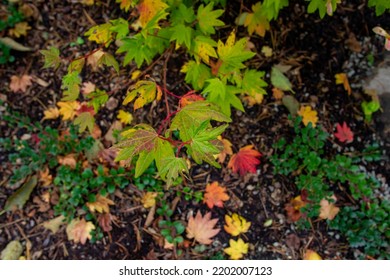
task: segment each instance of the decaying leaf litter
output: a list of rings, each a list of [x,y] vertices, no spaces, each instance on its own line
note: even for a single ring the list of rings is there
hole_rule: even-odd
[[[223,231],[212,240],[213,248],[204,251],[199,247],[185,249],[184,258],[208,258],[225,247],[226,257],[264,259],[316,258],[320,256],[325,259],[354,258],[354,250],[346,248],[345,241],[335,232],[328,232],[323,224],[317,223],[315,229],[299,231],[288,221],[285,207],[298,193],[285,178],[274,178],[267,158],[272,152],[272,143],[288,131],[287,111],[278,100],[273,98],[270,90],[262,104],[246,108],[246,113],[233,112],[233,124],[224,135],[232,144],[233,152],[239,153],[241,148],[253,145],[258,152],[252,154],[262,163],[249,166],[249,171],[254,171],[241,178],[228,169],[229,161],[224,161],[222,170],[201,166],[191,171],[195,186],[199,191],[205,191],[207,183],[218,182],[225,187],[230,200],[219,199],[211,210],[207,203],[201,202],[197,204],[180,201],[174,206],[175,218],[188,225],[189,209],[196,213],[212,213],[212,218],[217,219],[216,227],[223,229],[226,217],[243,217],[241,227],[248,228],[242,237],[231,238],[228,232]],[[276,45],[268,36],[264,41],[258,37],[252,38],[257,50],[267,44],[273,49],[273,56],[259,56],[258,67],[271,69],[272,65],[280,63],[290,66],[290,70],[283,74],[288,76],[301,107],[296,110],[299,114],[323,125],[341,142],[350,142],[358,147],[371,138],[373,125],[367,126],[353,114],[342,108],[354,107],[354,100],[362,97],[361,89],[352,85],[362,77],[352,75],[348,87],[345,79],[338,82],[334,75],[354,70],[342,67],[354,51],[345,46],[344,38],[348,36],[342,19],[346,18],[349,33],[354,33],[361,45],[370,34],[366,31],[375,19],[368,11],[361,11],[353,4],[347,9],[343,9],[332,18],[313,24],[316,20],[315,14],[302,19],[299,12],[291,8],[283,12],[282,17],[289,15],[301,22],[301,26],[297,23],[292,27],[282,23],[274,26],[274,31],[279,41]],[[112,217],[111,230],[107,237],[95,244],[87,243],[88,235],[83,229],[91,227],[82,220],[72,227],[61,225],[55,235],[45,228],[43,224],[55,218],[51,209],[46,213],[36,213],[37,204],[31,199],[14,214],[1,217],[0,236],[1,250],[12,240],[21,240],[26,252],[30,250],[26,244],[32,243],[30,258],[51,259],[71,259],[172,258],[176,257],[172,251],[164,248],[164,242],[158,234],[153,221],[147,229],[143,227],[153,208],[141,207],[141,193],[132,185],[128,190],[115,194],[115,205],[110,206]],[[39,120],[45,116],[53,119],[59,115],[64,119],[75,118],[80,104],[58,105],[58,78],[53,73],[29,66],[28,74],[20,75],[19,69],[24,69],[29,65],[44,65],[41,56],[37,53],[21,55],[13,70],[0,69],[4,74],[0,80],[10,88],[6,93],[6,98],[16,110],[27,111],[32,119]],[[57,4],[53,6],[38,0],[36,5],[41,8],[42,21],[36,21],[27,32],[31,45],[38,45],[40,49],[45,49],[45,38],[33,35],[45,30],[51,40],[64,43],[75,40],[77,27],[87,30],[90,25],[89,18],[103,22],[102,14],[112,11],[104,7],[86,9],[87,17],[80,5]],[[154,112],[134,112],[133,116],[123,115],[117,108],[107,111],[100,123],[104,135],[117,118],[124,124],[132,120],[159,119],[158,106]],[[325,201],[321,219],[330,218],[338,209],[331,203]],[[274,74],[273,77],[282,81],[284,85],[274,86],[289,95],[291,85],[286,84],[280,73]],[[388,163],[369,167],[386,178]],[[372,40],[369,50],[379,57],[381,53],[380,44]],[[2,205],[13,191],[7,187],[0,198]],[[62,26],[54,19],[59,11],[67,20]],[[48,83],[47,88],[35,83],[31,76],[38,77]],[[326,26],[331,26],[336,33],[326,34],[319,31]],[[41,103],[46,100],[53,100],[49,112]],[[1,124],[5,135],[11,136],[15,131],[6,131],[7,127]],[[39,189],[32,192],[31,197],[40,196],[43,191]],[[234,157],[226,147],[227,158],[234,163]],[[175,59],[179,65],[168,65],[174,70],[181,66],[179,57]],[[296,36],[304,33],[308,33],[303,40],[295,40]],[[168,75],[174,85],[177,78],[174,74]],[[51,23],[55,32],[50,32],[48,24],[44,18]],[[224,17],[236,18],[231,10]],[[61,159],[71,165],[72,157]],[[83,19],[78,23],[74,18],[74,14]],[[157,65],[155,75],[159,76],[158,69],[162,65]],[[82,50],[86,50],[88,46],[78,46]],[[218,207],[219,201],[223,201],[223,207]],[[90,81],[97,82],[91,74]],[[352,87],[352,98],[348,95]],[[353,140],[359,137],[360,142]],[[248,220],[250,227],[245,225]],[[121,81],[120,75],[116,80]]]

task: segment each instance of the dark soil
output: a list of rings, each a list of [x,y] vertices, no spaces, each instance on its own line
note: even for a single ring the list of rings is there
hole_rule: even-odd
[[[374,68],[368,64],[367,56],[372,54],[378,64],[384,57],[383,42],[374,36],[371,31],[374,26],[390,26],[390,16],[376,17],[373,10],[357,1],[348,1],[339,7],[334,16],[320,20],[317,14],[307,15],[305,1],[291,1],[291,5],[282,11],[277,21],[272,22],[272,31],[263,38],[252,36],[251,40],[258,54],[250,66],[268,72],[275,63],[291,66],[289,77],[300,103],[309,104],[319,112],[319,123],[332,135],[336,122],[347,122],[355,134],[356,142],[339,148],[345,151],[359,150],[376,140],[381,144],[381,150],[389,151],[390,143],[381,138],[376,122],[365,124],[360,104],[367,97],[363,94],[362,81],[372,74]],[[297,229],[287,218],[284,205],[299,194],[291,179],[274,175],[269,158],[273,151],[272,145],[281,137],[291,137],[287,109],[273,98],[270,86],[263,104],[247,108],[245,113],[233,111],[233,121],[223,136],[232,142],[235,150],[252,143],[263,155],[257,173],[241,178],[231,173],[225,161],[221,170],[205,165],[195,167],[190,171],[193,182],[189,184],[195,190],[203,190],[206,183],[216,180],[227,187],[231,198],[223,208],[212,209],[213,217],[219,219],[218,227],[223,228],[225,214],[238,213],[252,223],[250,230],[243,238],[251,244],[247,259],[301,259],[304,250],[308,248],[316,251],[325,259],[356,259],[356,251],[336,232],[330,231],[324,221],[315,221],[312,228],[308,230]],[[68,43],[73,42],[92,26],[92,22],[101,23],[121,16],[126,17],[112,1],[101,1],[102,5],[89,6],[67,3],[72,1],[39,1],[24,1],[36,7],[35,17],[28,22],[32,28],[20,42],[35,49],[28,53],[15,53],[16,62],[0,67],[0,95],[12,110],[24,113],[34,121],[39,121],[60,129],[65,128],[57,121],[42,121],[43,111],[61,99],[61,80],[66,70],[65,65],[56,71],[42,69],[43,59],[39,51],[53,45],[67,51],[62,56],[73,58],[89,52],[94,46],[89,43],[70,47]],[[144,226],[148,213],[141,205],[137,190],[130,184],[129,188],[117,193],[110,213],[116,217],[112,231],[94,244],[88,243],[81,245],[68,241],[65,228],[54,234],[42,227],[42,223],[54,217],[53,209],[41,213],[33,198],[42,194],[43,189],[38,186],[22,210],[6,213],[0,217],[0,251],[12,240],[19,240],[24,244],[31,242],[30,255],[32,259],[172,259],[177,257],[173,251],[163,247],[163,239],[159,232],[156,219],[146,230]],[[117,76],[112,68],[97,71],[83,70],[83,81],[90,81],[109,91],[128,81],[128,72]],[[167,89],[180,95],[190,90],[184,83],[184,75],[178,71],[187,58],[180,52],[168,62]],[[213,243],[204,251],[184,247],[183,259],[202,259],[212,257],[228,245],[229,235],[222,230]],[[26,93],[12,93],[9,89],[10,76],[24,74],[34,75],[48,83],[46,87],[33,83]],[[6,154],[1,152],[0,183],[0,206],[15,189],[7,181],[10,172]],[[146,122],[156,127],[165,116],[163,102],[155,108],[134,113],[135,123]],[[199,209],[204,213],[209,210],[206,205],[180,200],[175,208],[174,219],[187,221],[189,215]],[[222,19],[230,26],[220,29],[218,35],[224,40],[233,26],[239,10],[239,1],[229,1],[229,5]],[[96,118],[104,136],[115,119],[117,112],[122,107],[118,106],[112,110],[106,109]],[[389,162],[385,160],[368,166],[368,170],[383,178],[385,186],[390,179]],[[334,75],[341,72],[348,73],[353,92],[349,97],[342,87],[335,85]],[[20,137],[24,132],[10,127],[1,119],[0,137]],[[161,80],[164,61],[163,57],[148,74],[157,80]],[[274,55],[268,59],[259,52],[263,46],[271,46]],[[113,92],[113,97],[121,101],[125,93],[125,88]],[[246,36],[244,28],[237,27],[237,37]],[[273,220],[272,226],[264,228],[264,222],[269,219]],[[361,51],[356,52],[356,44],[361,46]]]

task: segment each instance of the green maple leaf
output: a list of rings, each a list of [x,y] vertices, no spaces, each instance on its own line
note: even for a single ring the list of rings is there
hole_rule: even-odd
[[[211,78],[211,72],[210,68],[202,63],[199,64],[194,61],[189,61],[182,67],[181,72],[186,73],[185,80],[186,83],[190,83],[195,90],[199,90],[203,88],[205,81]]]
[[[258,71],[254,70],[246,70],[243,77],[242,86],[242,90],[248,94],[249,95],[253,96],[258,93],[265,95],[266,93],[265,89],[264,89],[268,84],[261,78],[263,78],[265,73],[263,72]]]
[[[368,7],[375,7],[376,11],[376,16],[379,16],[383,14],[386,10],[390,10],[390,1],[384,0],[369,0],[368,5]]]
[[[81,79],[79,76],[79,72],[75,71],[72,72],[68,72],[63,78],[62,83],[62,89],[65,89],[63,93],[64,95],[65,96],[61,99],[64,101],[73,101],[77,99],[79,95],[80,91],[80,87]]]
[[[263,4],[262,5],[263,9],[263,13],[266,17],[267,15],[268,20],[277,19],[279,12],[282,8],[287,7],[289,3],[288,0],[264,0]]]
[[[108,95],[105,90],[101,90],[97,89],[93,92],[87,95],[88,98],[91,99],[88,103],[89,106],[93,106],[95,112],[97,113],[101,107],[102,106],[108,101]]]
[[[219,58],[222,62],[222,64],[219,69],[218,73],[222,75],[227,75],[230,73],[240,69],[245,68],[243,62],[251,58],[256,54],[252,52],[247,50],[246,51],[247,39],[243,38],[234,43],[232,39],[228,38],[228,40],[225,45],[220,40],[218,43],[217,51]],[[232,35],[228,36],[231,37]]]
[[[119,75],[119,64],[113,55],[107,52],[104,52],[104,53],[101,57],[98,62],[98,65],[105,65],[109,67],[112,66],[116,71]]]
[[[156,29],[160,29],[159,22],[161,20],[166,19],[166,18],[168,14],[169,13],[165,12],[165,7],[164,9],[159,11],[153,18],[149,20],[142,30],[141,33],[142,36],[147,37],[150,35],[148,34],[153,34],[153,33]]]
[[[172,156],[174,157],[168,157],[163,159],[162,162],[162,167],[159,171],[159,174],[163,180],[166,180],[168,189],[171,185],[172,185],[173,181],[177,179],[179,175],[179,174],[188,173],[188,169],[187,164],[184,158],[180,158],[176,157]]]
[[[216,104],[219,104],[215,102],[218,100],[224,100],[226,95],[226,85],[218,78],[213,78],[206,81],[207,85],[203,91],[202,93],[204,94],[208,94],[207,99]]]
[[[80,58],[73,60],[68,67],[68,73],[75,72],[80,73],[82,70],[84,66],[85,62],[85,58]]]
[[[192,7],[188,7],[181,3],[178,8],[173,10],[171,13],[170,18],[171,23],[172,21],[172,25],[176,25],[186,23],[191,23],[196,19],[194,11]]]
[[[171,41],[175,41],[176,39],[176,46],[184,44],[189,50],[191,47],[192,36],[193,30],[191,27],[188,27],[183,24],[179,24],[177,25],[176,25],[171,28],[172,32],[172,34],[170,40]]]
[[[79,132],[81,133],[85,131],[88,127],[88,130],[92,133],[95,121],[95,119],[93,115],[89,112],[83,112],[74,120],[74,124],[77,125],[79,125]]]
[[[214,155],[215,155],[221,152],[220,145],[217,144],[218,140],[217,139],[227,127],[229,125],[223,125],[215,128],[211,128],[210,121],[206,120],[198,126],[191,127],[190,131],[190,137],[191,139],[190,144],[186,145],[187,149],[187,153],[192,157],[197,164],[201,164],[203,160],[216,167],[221,167],[215,160]]]
[[[61,62],[60,53],[59,49],[53,46],[52,46],[47,50],[41,50],[40,52],[44,57],[44,64],[43,68],[48,68],[52,67],[52,68],[56,69],[60,66]]]
[[[207,101],[198,101],[190,104],[179,110],[179,111],[172,120],[171,126],[171,130],[179,130],[180,138],[183,142],[187,141],[191,139],[191,128],[198,126],[203,122],[207,120],[213,120],[221,122],[231,122],[231,119],[224,114],[220,112],[219,108],[215,105]]]
[[[135,172],[135,178],[137,178],[143,174],[147,168],[151,165],[155,158],[155,153],[147,151],[142,151],[139,155],[138,159],[136,163]]]
[[[320,18],[322,18],[326,15],[327,11],[328,0],[305,0],[310,2],[307,9],[308,13],[314,13],[317,9],[319,12]],[[331,0],[332,10],[332,12],[336,9],[338,0]]]
[[[125,66],[134,60],[136,63],[139,69],[145,61],[148,64],[150,64],[155,54],[155,52],[146,44],[145,39],[142,35],[138,34],[131,38],[125,38],[121,40],[122,44],[117,51],[117,53],[126,53],[124,58],[123,65]]]
[[[133,88],[129,91],[128,91],[126,96],[123,102],[124,105],[126,105],[135,99],[134,106],[134,110],[136,110],[155,100],[157,100],[157,101],[161,99],[162,93],[160,88],[155,82],[151,81],[142,80],[137,82]],[[135,98],[138,96],[137,100]]]
[[[205,7],[202,3],[199,7],[197,13],[198,26],[201,31],[206,35],[214,34],[215,32],[215,28],[213,27],[219,26],[223,26],[224,24],[221,20],[217,19],[223,14],[224,10],[214,10],[213,12],[213,3],[211,2],[206,6]]]
[[[112,25],[109,30],[114,32],[117,33],[116,38],[117,39],[121,39],[125,37],[129,34],[129,22],[122,18],[117,18],[119,19],[111,20],[110,22]]]

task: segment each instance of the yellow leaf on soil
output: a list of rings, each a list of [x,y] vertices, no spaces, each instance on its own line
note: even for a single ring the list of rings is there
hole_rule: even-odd
[[[43,223],[43,227],[52,231],[53,234],[55,234],[59,229],[61,225],[65,223],[65,221],[64,223],[65,217],[61,215],[55,218],[50,220]]]
[[[249,243],[246,243],[240,238],[236,241],[230,238],[229,243],[230,247],[224,249],[224,252],[231,257],[229,259],[236,260],[243,258],[244,254],[247,254],[248,252],[249,247]]]
[[[146,192],[148,193],[144,194],[141,200],[142,204],[143,204],[144,208],[150,208],[156,204],[156,200],[157,194],[156,192]]]
[[[27,31],[31,29],[27,22],[20,22],[15,24],[14,28],[10,29],[9,30],[9,35],[13,37],[18,38],[22,36],[26,36],[27,35]]]
[[[94,202],[87,202],[86,204],[89,209],[92,212],[107,213],[111,212],[109,210],[109,206],[115,204],[113,201],[105,197],[98,194],[96,197],[96,201]]]
[[[225,139],[220,136],[218,136],[218,139],[222,142],[223,146],[223,150],[217,155],[218,161],[219,163],[223,163],[225,160],[227,155],[232,155],[233,153],[232,148],[232,144],[229,140]]]
[[[304,255],[304,260],[322,260],[322,258],[314,251],[309,249],[307,250],[306,251]]]
[[[343,85],[345,90],[346,90],[349,96],[351,93],[351,88],[348,79],[347,75],[344,73],[340,73],[335,75],[336,82],[337,86],[338,84],[342,84]]]
[[[57,119],[60,115],[60,113],[57,107],[51,107],[44,111],[44,116],[43,120],[52,119]]]
[[[233,236],[237,236],[242,233],[246,233],[251,225],[251,222],[247,222],[246,219],[239,215],[235,213],[234,212],[232,216],[225,215],[225,220],[226,224],[224,228],[226,232]]]
[[[126,124],[130,124],[133,119],[133,117],[131,113],[127,112],[126,112],[123,110],[119,110],[117,117],[121,122],[121,123]]]
[[[57,106],[61,109],[59,109],[60,115],[62,115],[62,119],[65,120],[73,120],[76,115],[76,113],[80,106],[80,103],[77,101],[59,101],[61,102],[57,102]]]
[[[314,110],[309,106],[302,106],[298,112],[298,116],[299,114],[302,118],[302,121],[306,127],[309,123],[312,123],[312,126],[315,127],[318,120],[317,113],[318,112]]]
[[[78,243],[85,244],[87,240],[92,238],[90,231],[91,232],[96,227],[91,223],[93,222],[86,222],[84,218],[80,219],[76,219],[72,220],[66,229],[68,240],[72,240],[76,243]]]
[[[39,171],[39,181],[43,183],[41,184],[44,186],[49,186],[52,182],[53,178],[51,174],[50,176],[50,172],[48,168],[47,168],[43,171]]]

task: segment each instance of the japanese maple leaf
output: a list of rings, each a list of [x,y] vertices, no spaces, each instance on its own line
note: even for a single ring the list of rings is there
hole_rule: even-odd
[[[222,142],[223,146],[223,150],[216,156],[218,160],[219,163],[223,163],[225,160],[227,155],[233,155],[232,147],[232,143],[228,140],[223,138],[220,136],[216,137]]]
[[[19,77],[20,76],[13,75],[12,77],[11,75],[11,80],[10,85],[9,85],[11,90],[16,93],[16,92],[20,91],[24,93],[27,89],[27,87],[32,85],[31,78],[32,80],[32,77],[28,75],[23,75]]]
[[[247,145],[239,150],[239,152],[233,155],[230,159],[228,166],[235,173],[239,172],[240,176],[243,176],[247,174],[245,173],[256,173],[256,168],[259,163],[260,165],[260,160],[257,158],[261,157],[261,154],[257,151],[253,149],[253,145]]]
[[[290,202],[285,205],[285,209],[287,213],[288,218],[293,222],[295,222],[299,220],[302,216],[302,212],[299,210],[303,207],[308,203],[303,199],[301,195],[299,195],[291,200]]]
[[[229,247],[224,249],[224,252],[231,257],[230,258],[230,259],[235,260],[241,259],[243,256],[243,255],[248,253],[249,245],[249,244],[244,242],[240,237],[237,241],[236,241],[232,239],[229,240]]]
[[[341,125],[338,123],[337,123],[336,128],[337,130],[335,134],[334,132],[334,136],[341,142],[351,143],[353,140],[354,135],[350,128],[347,126],[346,122],[342,122],[344,123]]]
[[[211,219],[211,212],[206,213],[203,217],[199,210],[195,217],[191,216],[188,221],[188,224],[186,229],[188,238],[193,238],[201,244],[205,244],[206,245],[211,244],[213,237],[219,233],[220,229],[218,228],[216,229],[214,228],[218,221],[218,219]]]
[[[76,243],[78,243],[85,244],[87,240],[92,238],[90,231],[91,232],[96,227],[91,223],[93,222],[88,222],[83,218],[81,219],[75,219],[70,222],[66,229],[68,240],[72,240]]]
[[[247,222],[247,220],[243,217],[237,214],[238,213],[233,213],[233,216],[225,215],[225,220],[226,224],[224,228],[226,232],[233,236],[237,236],[242,233],[246,233],[251,225],[251,222]]]
[[[320,202],[320,212],[319,216],[322,220],[323,219],[333,220],[340,210],[340,208],[334,205],[336,204],[332,203],[331,203],[327,200],[329,199],[322,199]],[[335,201],[337,200],[335,196],[334,195],[330,198]]]
[[[97,199],[93,202],[87,202],[86,205],[89,209],[92,212],[107,213],[111,212],[109,210],[109,206],[112,205],[116,204],[111,200],[110,199],[100,195],[97,195],[96,198]]]
[[[219,207],[223,207],[223,201],[227,201],[230,198],[226,192],[226,188],[221,186],[220,186],[218,182],[214,182],[212,183],[207,185],[206,187],[206,191],[204,195],[204,199],[203,202],[207,204],[208,207],[212,209],[215,206]]]

